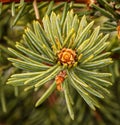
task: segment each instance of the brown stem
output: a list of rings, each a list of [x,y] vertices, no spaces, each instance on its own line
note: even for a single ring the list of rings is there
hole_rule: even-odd
[[[98,122],[102,121],[102,119],[100,115],[96,110],[94,113],[94,115],[97,121],[100,121]]]
[[[75,1],[73,2],[80,3],[87,3],[91,0],[53,0],[56,2],[66,2],[64,1],[68,2]],[[20,2],[20,0],[0,0],[0,2],[5,3],[16,2]],[[46,1],[52,1],[50,0],[37,0],[37,2]],[[25,0],[25,2],[33,2],[33,0]]]

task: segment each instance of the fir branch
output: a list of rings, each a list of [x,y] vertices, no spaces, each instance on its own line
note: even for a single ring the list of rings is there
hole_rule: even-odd
[[[23,70],[27,73],[20,74],[16,74],[11,76],[7,83],[16,86],[30,86],[26,90],[30,88],[35,88],[39,90],[40,87],[52,81],[52,84],[45,93],[44,93],[36,104],[36,107],[43,102],[55,89],[55,83],[57,91],[64,91],[65,97],[66,102],[69,113],[72,119],[74,119],[74,116],[72,107],[72,103],[68,85],[73,89],[75,89],[90,107],[95,111],[95,107],[100,107],[96,97],[100,98],[104,98],[104,94],[109,92],[107,90],[107,86],[111,85],[110,81],[106,80],[106,77],[110,77],[112,75],[109,73],[102,73],[93,70],[98,68],[104,67],[112,62],[111,58],[106,57],[111,53],[105,52],[103,55],[102,53],[106,48],[110,42],[106,42],[109,36],[108,34],[103,37],[99,33],[100,27],[92,29],[94,21],[87,23],[85,15],[79,20],[77,15],[74,15],[73,10],[67,12],[65,20],[62,16],[57,15],[53,12],[49,15],[45,15],[42,21],[44,26],[42,27],[37,20],[32,23],[32,28],[26,28],[23,37],[24,42],[18,43],[16,44],[16,48],[20,51],[12,50],[14,49],[9,49],[15,56],[16,54],[17,59],[13,58],[8,59],[13,62],[13,65]]]

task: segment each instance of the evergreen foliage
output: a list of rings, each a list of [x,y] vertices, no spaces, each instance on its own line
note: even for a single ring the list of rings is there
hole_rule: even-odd
[[[119,21],[120,15],[119,8],[120,2],[116,0],[115,1],[109,0],[100,0],[92,1],[90,0],[82,2],[82,0],[77,3],[73,1],[68,3],[68,2],[36,2],[36,0],[32,2],[25,2],[21,0],[19,4],[14,2],[6,4],[0,3],[0,98],[1,102],[0,111],[0,124],[11,125],[35,125],[49,125],[53,124],[58,125],[64,124],[75,125],[83,124],[81,125],[119,125],[120,121],[120,96],[119,98],[120,90],[120,34]]]
[[[62,84],[65,95],[66,102],[71,118],[74,119],[74,114],[72,108],[72,104],[69,86],[72,86],[81,96],[92,109],[95,109],[94,105],[95,106],[99,107],[98,103],[95,100],[90,94],[100,98],[104,98],[103,93],[109,92],[104,87],[113,84],[103,79],[112,75],[108,73],[100,73],[92,69],[98,69],[112,63],[111,58],[104,58],[104,56],[111,53],[103,53],[103,56],[101,53],[110,43],[106,42],[108,35],[103,36],[102,34],[99,34],[99,26],[92,30],[93,22],[87,23],[85,15],[84,15],[79,23],[77,15],[74,16],[72,9],[69,13],[69,10],[63,24],[61,24],[61,19],[65,17],[60,17],[53,12],[51,14],[49,18],[47,14],[43,19],[43,29],[39,22],[34,21],[32,28],[25,28],[25,35],[22,36],[24,40],[20,43],[16,43],[16,47],[19,51],[14,50],[9,48],[12,53],[18,57],[18,59],[9,58],[10,61],[12,61],[13,65],[25,71],[25,73],[15,74],[11,76],[7,83],[16,86],[26,85],[28,89],[29,88],[33,88],[38,89],[46,83],[49,82],[51,84],[41,98],[37,101],[36,106],[40,105],[55,89],[57,84],[55,78],[61,71],[66,71],[66,77]],[[74,50],[76,54],[76,58],[75,62],[70,63],[66,62],[63,63],[61,58],[67,61],[66,56],[71,55],[70,50]],[[63,53],[62,57],[58,57],[58,53]],[[72,55],[69,56],[68,60],[72,61]],[[61,51],[66,48],[65,52]],[[67,54],[67,48],[69,51]],[[52,79],[52,84],[51,82]]]

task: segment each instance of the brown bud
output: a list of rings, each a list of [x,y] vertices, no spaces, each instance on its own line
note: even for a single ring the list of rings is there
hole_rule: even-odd
[[[64,82],[66,75],[66,71],[61,71],[56,77],[55,79],[57,87],[57,90],[60,91],[62,90],[62,83]]]
[[[64,64],[73,65],[75,63],[76,59],[76,52],[75,51],[71,49],[63,48],[58,54],[58,60],[62,63],[60,64]]]

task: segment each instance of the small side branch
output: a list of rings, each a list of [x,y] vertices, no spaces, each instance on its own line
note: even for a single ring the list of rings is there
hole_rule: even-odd
[[[5,3],[16,2],[20,2],[20,0],[0,0],[0,2]],[[91,0],[74,0],[75,3],[86,3]],[[64,1],[69,2],[74,1],[72,0],[54,0],[54,2],[66,2]],[[46,1],[52,1],[50,0],[37,0],[37,2]],[[25,2],[32,2],[34,0],[25,0]]]
[[[39,11],[37,5],[37,0],[34,0],[33,3],[33,5],[35,13],[36,19],[39,20],[40,18]]]

